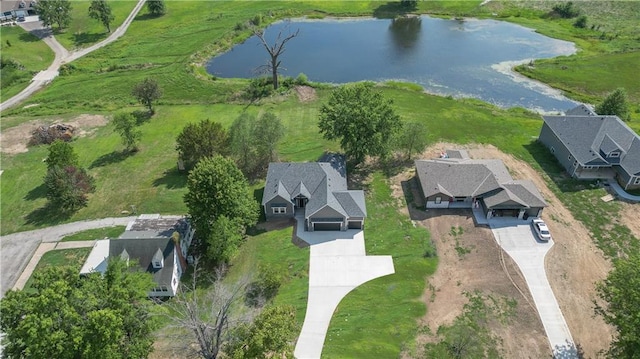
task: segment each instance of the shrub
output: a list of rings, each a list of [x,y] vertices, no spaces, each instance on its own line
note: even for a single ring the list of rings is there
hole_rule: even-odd
[[[247,305],[256,307],[261,305],[275,297],[282,283],[282,278],[276,269],[269,267],[261,267],[256,281],[250,284],[247,289],[246,300]]]
[[[260,77],[258,78],[251,79],[249,85],[245,91],[246,97],[251,100],[259,99],[265,97],[270,96],[273,90],[272,82],[271,78],[267,77]]]
[[[85,206],[87,202],[87,194],[95,191],[94,179],[83,169],[73,166],[68,166],[64,167],[56,166],[47,171],[44,181],[47,188],[47,197],[52,205],[64,211],[73,211]]]
[[[572,1],[567,1],[569,2],[563,2],[559,4],[554,5],[552,9],[554,13],[558,14],[560,17],[565,18],[572,18],[578,16],[580,12],[579,9],[575,8]]]
[[[579,17],[578,17],[576,21],[574,22],[573,26],[577,28],[586,28],[587,24],[587,16],[583,15]]]
[[[303,73],[300,73],[295,79],[294,83],[297,85],[303,86],[305,85],[309,85],[309,81],[307,75]]]

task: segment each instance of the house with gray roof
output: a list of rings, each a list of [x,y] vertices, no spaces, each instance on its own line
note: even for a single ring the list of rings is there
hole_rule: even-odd
[[[171,216],[163,217],[155,213],[154,215],[141,215],[135,220],[130,222],[122,235],[116,239],[105,239],[96,241],[80,272],[84,275],[97,272],[105,274],[110,258],[119,258],[126,262],[135,270],[142,270],[151,274],[156,285],[149,293],[149,297],[161,298],[174,296],[177,292],[182,273],[186,270],[188,250],[193,238],[194,230],[185,218]],[[177,242],[172,238],[175,232],[179,234]]]
[[[570,110],[563,116],[543,116],[544,123],[539,136],[539,141],[545,145],[558,160],[571,176],[580,179],[616,179],[624,189],[635,189],[640,188],[640,137],[635,132],[616,116],[600,116],[583,105]]]
[[[430,160],[415,160],[416,174],[424,200],[426,208],[479,208],[489,218],[496,216],[504,216],[517,217],[521,219],[528,217],[539,217],[543,209],[547,205],[544,199],[533,183],[528,180],[513,180],[502,161],[495,159],[470,159],[464,151],[447,151],[441,158]]]
[[[296,216],[304,216],[305,222],[305,231],[363,229],[366,212],[364,192],[360,190],[349,190],[347,186],[346,169],[344,158],[337,156],[329,156],[319,162],[297,163],[270,163],[268,168],[262,203],[266,219],[271,220],[279,218],[292,218]]]

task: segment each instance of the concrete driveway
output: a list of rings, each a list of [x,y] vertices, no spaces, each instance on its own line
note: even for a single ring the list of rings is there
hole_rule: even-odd
[[[517,264],[527,283],[542,322],[555,358],[578,358],[577,351],[570,332],[547,278],[544,262],[545,256],[554,244],[553,240],[543,242],[538,240],[530,225],[530,221],[502,218],[495,218],[488,221],[497,242]]]
[[[333,314],[340,301],[353,289],[366,282],[395,272],[391,256],[366,256],[364,238],[364,232],[360,230],[312,232],[304,232],[304,219],[298,218],[297,236],[306,242],[310,244],[309,293],[306,313],[304,323],[294,351],[294,356],[299,359],[315,359],[320,358],[327,331]]]

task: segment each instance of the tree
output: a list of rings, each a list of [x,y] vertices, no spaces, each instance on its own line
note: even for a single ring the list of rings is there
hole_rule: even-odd
[[[319,125],[320,131],[325,139],[331,140],[340,139],[341,146],[350,160],[359,163],[363,161],[367,155],[385,157],[390,149],[391,139],[398,133],[402,126],[399,118],[392,106],[392,101],[385,99],[380,92],[374,91],[371,83],[358,83],[343,86],[333,91],[328,102],[322,105],[320,110]]]
[[[188,191],[185,195],[184,199],[199,238],[208,239],[215,228],[215,223],[223,216],[243,230],[247,227],[255,224],[258,217],[258,207],[256,202],[250,194],[248,184],[242,173],[231,159],[217,155],[200,160],[188,176],[187,185]],[[208,243],[200,243],[205,247],[199,249],[205,254],[208,250]],[[231,245],[230,242],[223,245]]]
[[[255,124],[254,131],[254,139],[260,163],[266,164],[270,162],[274,162],[277,158],[277,154],[276,147],[278,143],[284,135],[284,127],[280,119],[272,113],[268,112],[258,118]]]
[[[47,157],[45,160],[48,169],[55,167],[78,166],[78,155],[74,151],[73,147],[68,143],[61,140],[55,140],[48,148],[49,152]]]
[[[166,13],[166,9],[165,5],[164,0],[148,0],[147,3],[147,8],[150,14],[154,16],[160,16],[165,14]]]
[[[122,142],[126,147],[126,151],[131,152],[137,151],[137,143],[140,139],[142,135],[141,131],[137,127],[137,122],[135,117],[130,113],[122,112],[116,114],[113,118],[111,122],[114,129],[122,138]]]
[[[630,120],[630,114],[628,105],[628,101],[626,92],[624,88],[618,88],[604,99],[602,103],[601,103],[595,107],[595,112],[599,115],[614,115],[618,116],[622,120],[626,121]]]
[[[296,335],[295,309],[291,306],[270,306],[263,310],[260,314],[250,326],[244,326],[239,328],[236,333],[236,341],[231,343],[225,350],[229,356],[235,359],[252,358],[267,358],[290,357],[292,353],[291,339]]]
[[[572,1],[567,1],[569,2],[562,2],[553,6],[552,8],[553,12],[554,12],[563,18],[572,18],[577,16],[580,14],[580,10],[573,6],[574,5]]]
[[[157,100],[162,97],[163,91],[159,86],[156,80],[150,78],[146,78],[141,82],[135,85],[132,91],[132,95],[142,104],[148,108],[150,114],[154,113],[153,107],[153,103]]]
[[[93,178],[83,169],[71,165],[66,166],[54,166],[47,171],[44,181],[47,191],[46,196],[51,204],[63,211],[74,211],[86,205],[88,199],[87,195],[95,191],[95,186]]]
[[[254,138],[255,124],[256,120],[254,115],[244,112],[233,122],[230,128],[230,149],[239,167],[246,176],[250,175],[253,171],[257,163],[256,151]]]
[[[622,258],[614,261],[614,267],[605,280],[596,286],[597,293],[602,300],[607,303],[602,306],[596,303],[595,312],[603,317],[604,321],[617,329],[617,333],[607,353],[613,358],[636,358],[640,350],[640,254],[634,254],[628,258]]]
[[[54,24],[58,24],[58,29],[66,28],[70,24],[71,18],[71,4],[69,0],[41,0],[37,2],[36,9],[40,19],[45,27],[49,27]]]
[[[403,125],[403,128],[398,137],[398,147],[404,151],[409,160],[414,152],[422,152],[428,144],[427,129],[424,123],[415,121],[417,122],[410,122]]]
[[[279,58],[285,51],[285,46],[288,41],[298,36],[299,32],[299,28],[296,32],[289,34],[283,38],[282,30],[279,32],[273,45],[269,45],[265,37],[264,29],[260,29],[255,26],[253,30],[254,35],[258,38],[270,56],[270,60],[266,66],[267,70],[271,72],[272,76],[273,88],[277,90],[279,86],[278,81],[278,74],[281,64]]]
[[[220,215],[214,222],[211,228],[208,238],[206,238],[207,246],[207,251],[205,255],[207,259],[210,263],[227,263],[231,257],[239,247],[244,237],[244,228],[240,222],[240,221],[228,218],[226,215]]]
[[[197,123],[190,123],[186,125],[176,139],[176,149],[180,158],[184,163],[186,167],[190,169],[194,167],[200,159],[207,157],[212,157],[217,154],[226,155],[229,153],[229,135],[222,125],[216,122],[207,119]]]
[[[587,24],[587,16],[583,15],[581,16],[579,16],[574,23],[573,26],[579,28],[586,28]]]
[[[115,17],[112,13],[111,7],[107,4],[106,0],[92,0],[91,4],[89,8],[89,17],[99,21],[107,28],[107,32],[111,32],[110,24],[114,21]]]
[[[147,357],[152,348],[155,322],[150,319],[150,309],[153,304],[147,300],[147,291],[154,287],[149,273],[130,272],[122,261],[114,260],[109,263],[104,277],[96,273],[81,279],[76,268],[66,267],[50,267],[34,274],[32,288],[28,291],[9,291],[0,303],[0,328],[5,335],[3,353],[5,358],[49,358],[70,359],[87,357],[105,359]]]

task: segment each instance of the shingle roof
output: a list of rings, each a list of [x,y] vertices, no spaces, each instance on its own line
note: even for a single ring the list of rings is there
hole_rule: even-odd
[[[299,195],[309,198],[305,208],[305,216],[307,217],[321,209],[328,206],[348,217],[366,217],[364,195],[362,191],[353,191],[347,190],[346,172],[344,162],[334,156],[324,159],[329,162],[287,163],[269,163],[266,182],[262,201],[263,205],[279,196],[290,202]]]
[[[429,197],[440,193],[453,197],[482,197],[489,208],[508,202],[520,204],[524,207],[546,207],[547,205],[542,196],[533,183],[528,180],[513,181],[502,161],[494,159],[480,159],[476,160],[466,159],[436,159],[434,160],[419,160],[415,162],[417,174],[425,196]]]
[[[597,115],[592,109],[584,104],[581,104],[571,109],[567,111],[566,111],[565,115],[570,116],[593,116]]]
[[[169,238],[164,237],[162,238],[126,239],[113,239],[109,241],[109,257],[116,257],[120,256],[126,251],[131,261],[137,261],[139,267],[152,274],[154,280],[158,286],[166,285],[170,287],[174,266],[174,256],[175,254],[173,241]],[[164,259],[164,264],[163,268],[157,269],[153,268],[152,261],[154,257],[159,251]]]
[[[577,108],[571,110],[564,116],[543,116],[543,120],[565,146],[576,160],[582,165],[607,164],[607,160],[600,154],[601,150],[605,154],[617,149],[621,150],[623,154],[620,158],[619,165],[627,172],[633,174],[640,172],[640,137],[620,119],[616,116],[601,116],[594,113],[577,115],[586,111]]]

